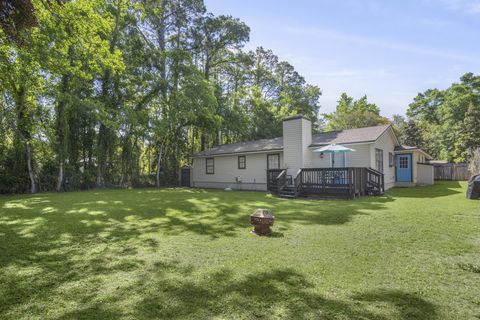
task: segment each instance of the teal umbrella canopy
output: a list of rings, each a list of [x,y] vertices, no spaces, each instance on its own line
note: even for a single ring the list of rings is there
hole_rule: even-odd
[[[356,150],[340,145],[335,144],[331,144],[317,149],[314,149],[313,152],[324,153],[331,153],[348,152],[352,152]]]

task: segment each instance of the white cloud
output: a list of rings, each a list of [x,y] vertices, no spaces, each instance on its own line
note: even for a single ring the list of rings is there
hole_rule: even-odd
[[[318,39],[343,42],[357,45],[370,46],[396,51],[446,59],[455,61],[472,62],[478,62],[478,57],[469,56],[453,52],[449,52],[443,49],[426,47],[395,41],[389,41],[368,37],[361,36],[353,34],[349,34],[321,28],[303,28],[287,27],[284,31],[296,36],[306,36]]]
[[[348,78],[355,79],[376,78],[392,76],[394,74],[390,70],[386,69],[340,69],[338,70],[333,70],[319,73],[311,72],[309,74],[310,77],[319,78]]]
[[[439,3],[440,4],[444,6],[448,9],[451,10],[460,11],[469,14],[480,14],[480,1],[478,0],[430,0],[429,2]]]
[[[310,76],[314,77],[325,78],[356,78],[361,77],[361,73],[359,71],[344,69],[340,70],[335,70],[327,72],[317,73],[310,73]]]

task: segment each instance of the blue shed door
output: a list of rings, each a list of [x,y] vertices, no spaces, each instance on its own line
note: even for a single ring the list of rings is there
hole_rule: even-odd
[[[410,154],[403,154],[399,155],[396,155],[396,180],[399,182],[411,182],[412,180],[412,155]]]

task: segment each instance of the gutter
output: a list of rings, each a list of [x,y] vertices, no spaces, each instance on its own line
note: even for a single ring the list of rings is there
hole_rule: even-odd
[[[203,155],[191,155],[190,158],[205,158],[217,156],[227,156],[234,155],[253,154],[264,153],[279,152],[279,151],[283,152],[283,147],[281,148],[272,149],[257,151],[247,151],[235,152],[215,153]]]

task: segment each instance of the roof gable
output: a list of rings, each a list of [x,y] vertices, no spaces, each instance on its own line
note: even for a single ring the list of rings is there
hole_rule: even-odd
[[[339,131],[324,132],[312,135],[312,142],[311,146],[321,146],[331,144],[347,144],[351,143],[372,142],[376,141],[391,125],[383,125],[385,126],[368,127],[362,128],[350,129]]]

